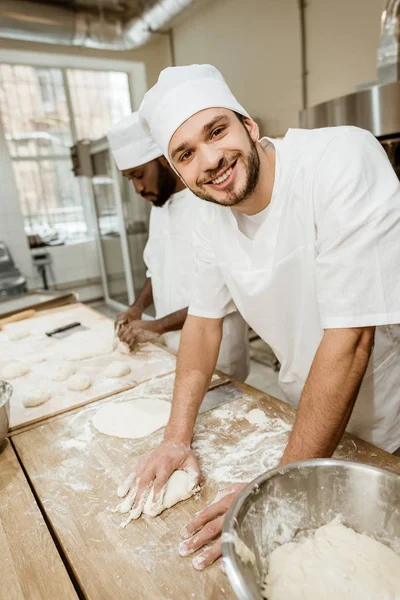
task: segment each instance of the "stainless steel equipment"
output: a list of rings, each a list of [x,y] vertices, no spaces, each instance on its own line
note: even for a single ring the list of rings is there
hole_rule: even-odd
[[[9,424],[10,404],[10,400],[13,390],[12,386],[6,381],[0,380],[0,450],[6,438],[8,432]]]
[[[300,112],[300,126],[304,128],[316,128],[346,125],[353,125],[369,130],[379,139],[387,153],[396,173],[400,178],[400,0],[388,0],[386,8],[382,15],[381,37],[377,55],[377,63],[378,81],[371,85],[365,85],[363,89],[354,93],[331,100],[306,109]]]
[[[0,298],[4,299],[19,295],[27,291],[27,281],[15,265],[9,249],[4,242],[0,242]]]
[[[400,554],[400,476],[389,471],[358,463],[329,459],[318,459],[293,463],[283,467],[274,469],[262,475],[246,487],[231,505],[224,522],[222,550],[228,577],[237,597],[241,600],[261,600],[261,587],[263,574],[268,564],[268,556],[277,546],[290,541],[300,531],[312,530],[329,522],[338,515],[342,516],[344,524],[352,527],[355,531],[369,535],[387,545]],[[254,564],[242,562],[236,551],[242,541],[254,555]]]

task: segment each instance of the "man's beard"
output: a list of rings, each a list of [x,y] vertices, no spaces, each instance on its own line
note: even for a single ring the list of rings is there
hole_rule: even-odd
[[[143,194],[143,197],[150,200],[155,207],[162,207],[169,199],[172,194],[173,194],[176,187],[176,179],[169,169],[160,162],[157,162],[158,167],[158,171],[156,185],[157,185],[158,193],[153,193]]]
[[[232,207],[243,202],[252,195],[258,183],[259,177],[260,158],[255,144],[248,134],[250,142],[250,149],[248,153],[238,152],[228,158],[224,156],[221,160],[216,169],[207,172],[203,179],[203,185],[201,189],[197,188],[192,190],[193,193],[202,199],[219,205]],[[246,180],[242,189],[237,191],[231,190],[222,190],[225,195],[224,200],[218,200],[210,193],[203,191],[206,182],[216,178],[220,171],[241,158],[245,167],[246,175]]]

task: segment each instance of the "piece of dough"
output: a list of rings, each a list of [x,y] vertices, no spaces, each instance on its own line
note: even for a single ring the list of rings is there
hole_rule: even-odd
[[[90,358],[100,356],[113,352],[118,343],[117,339],[111,335],[105,337],[104,334],[97,334],[95,330],[94,332],[88,331],[84,331],[72,335],[64,340],[63,339],[62,354],[67,360],[76,361],[84,360]]]
[[[67,380],[69,377],[75,373],[75,368],[71,365],[67,363],[64,363],[59,365],[52,374],[51,377],[53,381],[57,381],[59,382]]]
[[[23,359],[27,361],[26,362],[33,365],[34,364],[39,364],[45,361],[46,360],[46,356],[42,354],[34,354],[36,355],[31,355],[27,357],[26,357]]]
[[[26,374],[30,371],[30,367],[24,363],[15,361],[14,361],[5,365],[2,370],[2,377],[7,380],[8,379],[12,379],[17,378]]]
[[[102,433],[112,436],[123,438],[141,438],[149,435],[167,424],[171,410],[171,403],[164,400],[152,399],[134,399],[136,400],[117,403],[108,403],[102,406],[93,417],[92,422],[95,428]]]
[[[340,524],[340,520],[336,519],[328,524],[317,529],[313,537],[304,539],[298,542],[291,542],[278,547],[270,555],[269,567],[262,596],[271,600],[294,600],[307,598],[307,600],[333,600],[342,599],[360,600],[384,598],[393,599],[400,598],[400,557],[393,550],[365,535],[358,534],[352,529]]]
[[[50,399],[51,395],[50,391],[37,389],[37,390],[32,391],[27,394],[23,401],[23,405],[26,407],[35,407],[40,405],[46,402]]]
[[[120,341],[119,340],[117,350],[118,348],[119,353],[126,355],[129,355],[130,353],[130,348],[128,344],[124,342]]]
[[[111,378],[116,378],[124,376],[130,373],[131,369],[129,365],[125,362],[121,361],[114,361],[109,364],[106,368],[104,373],[106,377]]]
[[[24,338],[28,337],[30,335],[30,331],[27,329],[18,329],[14,331],[12,331],[8,334],[9,340],[13,341],[17,341]]]
[[[158,515],[166,509],[171,507],[179,502],[187,499],[193,495],[197,489],[197,473],[192,469],[188,469],[188,471],[180,470],[176,470],[169,479],[164,490],[160,495],[155,504],[153,501],[153,489],[152,487],[143,509],[143,514],[144,514],[154,517]]]
[[[256,425],[261,425],[265,424],[268,420],[267,416],[263,410],[259,409],[252,409],[245,415],[246,421],[247,419],[249,423]]]
[[[69,377],[67,385],[68,389],[72,391],[83,391],[90,387],[92,383],[91,379],[87,374],[77,373]]]

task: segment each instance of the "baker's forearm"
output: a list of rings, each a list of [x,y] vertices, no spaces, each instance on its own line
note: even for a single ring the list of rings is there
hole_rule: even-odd
[[[373,344],[374,328],[362,328],[358,329],[334,329],[326,330],[316,354],[302,394],[294,427],[280,464],[311,458],[328,457],[332,455],[347,425],[365,373]]]
[[[135,302],[131,306],[131,308],[135,308],[143,312],[150,306],[153,304],[153,296],[151,278],[147,278],[145,283]]]
[[[179,442],[190,444],[192,437],[194,425],[200,405],[207,391],[217,361],[222,335],[222,325],[223,319],[205,319],[189,315],[183,327],[177,362],[177,369],[172,408],[170,420],[166,428],[164,439],[168,441]]]
[[[169,332],[183,329],[188,312],[188,308],[184,308],[168,315],[162,318],[155,320],[159,326],[161,334]]]

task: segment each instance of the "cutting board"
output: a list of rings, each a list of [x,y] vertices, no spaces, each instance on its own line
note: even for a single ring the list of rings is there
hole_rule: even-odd
[[[131,472],[138,457],[158,445],[162,438],[162,429],[143,440],[118,439],[99,434],[91,424],[92,417],[105,400],[91,404],[71,414],[61,416],[13,437],[13,442],[85,596],[91,600],[131,599],[140,600],[207,600],[235,598],[226,577],[221,571],[219,562],[203,572],[196,572],[191,565],[191,557],[178,557],[179,530],[200,510],[213,500],[218,490],[225,487],[224,481],[249,480],[278,461],[287,439],[294,412],[291,407],[244,384],[236,384],[242,395],[220,408],[201,414],[197,420],[194,443],[206,481],[197,496],[176,506],[154,519],[146,517],[130,524],[124,530],[119,526],[125,516],[112,512],[118,501],[116,491],[118,484]],[[400,472],[400,459],[346,435],[335,456],[391,468]],[[261,408],[267,416],[267,422],[261,429],[247,420],[250,409]]]
[[[0,334],[0,374],[4,365],[11,360],[19,360],[27,363],[34,357],[40,354],[46,358],[42,363],[30,364],[30,372],[23,376],[9,381],[14,388],[10,408],[10,431],[35,423],[122,390],[129,389],[146,380],[175,371],[176,357],[158,344],[143,344],[138,351],[129,355],[120,354],[117,349],[112,353],[78,362],[74,361],[70,363],[81,373],[88,375],[92,381],[92,386],[82,392],[68,390],[67,382],[55,382],[50,378],[57,366],[64,362],[62,351],[64,341],[46,336],[46,332],[76,320],[99,335],[113,336],[113,321],[80,303],[47,311],[34,318],[22,322],[5,325]],[[52,393],[49,401],[37,407],[27,409],[23,405],[23,398],[29,391],[42,386]],[[104,370],[109,363],[116,360],[126,362],[131,368],[131,372],[124,377],[111,379],[104,377]],[[9,331],[17,331],[22,328],[29,329],[30,335],[17,341],[8,340]],[[73,339],[73,333],[68,339]]]
[[[78,598],[66,570],[37,505],[10,443],[8,442],[0,455],[0,546],[1,550],[0,565],[0,597],[9,600],[29,600],[33,599],[48,600],[60,599],[67,600],[74,600]]]

